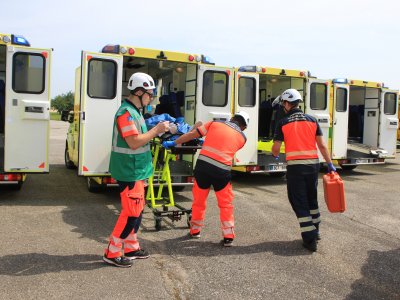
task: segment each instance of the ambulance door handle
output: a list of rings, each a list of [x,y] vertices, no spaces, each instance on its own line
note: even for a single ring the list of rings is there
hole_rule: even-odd
[[[337,119],[335,117],[334,124],[335,126],[337,123]]]
[[[81,120],[84,121],[85,119],[85,113],[83,110],[81,113]]]

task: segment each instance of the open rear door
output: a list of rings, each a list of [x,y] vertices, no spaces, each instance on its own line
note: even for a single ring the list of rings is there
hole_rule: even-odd
[[[349,104],[349,87],[347,84],[343,84],[333,83],[333,109],[332,132],[332,158],[336,159],[347,158],[347,153],[348,124]]]
[[[49,132],[50,86],[51,49],[41,49],[13,46],[7,46],[6,78],[5,117],[5,125],[4,170],[8,172],[39,173],[49,172],[48,153]]]
[[[325,142],[329,145],[329,131],[330,125],[329,102],[329,81],[313,78],[309,78],[307,85],[307,94],[305,102],[305,113],[315,117],[317,120],[322,130]],[[323,156],[319,153],[320,160],[323,160]]]
[[[258,89],[259,91],[259,76],[257,73],[237,72],[235,75],[235,94],[234,98],[235,104],[234,103],[235,112],[244,111],[249,114],[250,120],[248,127],[244,132],[247,138],[247,142],[243,148],[236,153],[234,163],[235,166],[250,165],[256,165],[257,163],[258,128],[258,118],[259,96]]]
[[[197,87],[196,116],[196,121],[201,121],[204,123],[213,120],[221,120],[225,121],[230,120],[231,116],[232,86],[234,69],[207,65],[198,65]]]
[[[379,133],[379,147],[387,151],[389,156],[396,156],[396,143],[397,139],[396,137],[399,120],[398,119],[398,96],[397,91],[391,90],[384,90],[381,94],[380,112]]]
[[[114,116],[121,103],[123,57],[119,55],[97,53],[93,53],[82,51],[81,78],[81,103],[80,124],[79,147],[79,160],[78,175],[93,176],[109,175],[109,161],[111,149]]]

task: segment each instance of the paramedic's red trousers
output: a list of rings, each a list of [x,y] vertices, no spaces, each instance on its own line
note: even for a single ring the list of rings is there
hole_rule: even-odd
[[[126,210],[122,209],[113,231],[110,237],[109,244],[106,250],[105,248],[105,253],[108,258],[113,258],[122,256],[122,248],[124,248],[124,252],[127,253],[141,249],[139,243],[137,239],[137,233],[139,229],[141,223],[142,217],[142,213],[137,217],[128,216],[130,215]],[[135,186],[135,182],[131,183],[119,182],[120,189],[121,193],[128,185],[131,190]],[[143,192],[144,195],[144,189]]]
[[[195,180],[192,192],[193,193],[192,216],[190,233],[193,234],[199,232],[204,225],[206,206],[207,199],[211,185],[212,185],[215,191],[220,211],[220,218],[222,233],[225,238],[235,238],[234,229],[234,207],[232,203],[234,198],[230,181],[231,177],[230,172],[218,168],[205,162],[198,160],[195,171]]]

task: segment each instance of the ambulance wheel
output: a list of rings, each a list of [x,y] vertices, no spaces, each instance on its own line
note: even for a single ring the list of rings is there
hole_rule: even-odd
[[[344,166],[340,165],[341,169],[344,170],[353,170],[358,166],[356,165],[348,165]]]
[[[101,192],[105,190],[105,185],[101,184],[99,184],[94,180],[92,178],[88,177],[87,180],[87,185],[89,192],[96,193],[97,193]]]
[[[268,174],[270,175],[270,176],[274,178],[280,178],[285,176],[286,174],[286,172],[273,172]]]
[[[65,165],[67,169],[72,169],[76,168],[74,164],[70,159],[68,151],[68,147],[66,143],[65,152],[64,158],[65,160]]]
[[[155,227],[156,231],[160,231],[161,230],[161,226],[162,218],[160,217],[155,217]]]

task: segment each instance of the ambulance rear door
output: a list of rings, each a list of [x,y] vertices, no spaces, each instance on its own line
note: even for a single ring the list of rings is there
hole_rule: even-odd
[[[305,113],[315,117],[317,120],[322,130],[324,139],[328,146],[329,134],[330,123],[329,104],[329,81],[313,78],[309,78],[307,85],[307,92],[305,102]],[[319,157],[323,160],[322,156],[319,152]]]
[[[348,123],[349,105],[349,86],[346,84],[333,83],[333,104],[332,137],[332,158],[337,159],[346,158],[347,154]]]
[[[245,146],[237,152],[234,162],[234,166],[249,165],[257,165],[258,128],[258,118],[259,96],[258,89],[259,91],[259,76],[257,73],[237,72],[235,75],[235,94],[234,98],[235,103],[234,107],[236,112],[241,111],[247,112],[250,118],[249,124],[244,133],[247,139]]]
[[[201,121],[204,123],[213,120],[229,121],[232,115],[232,86],[234,69],[230,68],[206,65],[198,65],[197,88],[197,100],[195,105],[196,113],[196,121]],[[186,105],[193,105],[190,103],[186,103]]]
[[[109,175],[109,162],[111,150],[114,116],[121,103],[123,57],[119,55],[88,52],[82,51],[81,76],[80,122],[79,143],[79,158],[78,175],[93,176]]]
[[[392,90],[387,90],[385,88],[381,94],[380,112],[379,133],[379,147],[387,151],[389,156],[396,156],[396,144],[397,140],[396,136],[399,122],[397,113],[398,105],[398,91]]]
[[[37,49],[28,47],[8,46],[7,51],[6,74],[5,115],[5,126],[4,171],[9,172],[38,173],[45,173],[49,171],[48,152],[49,133],[50,83],[51,49]]]

